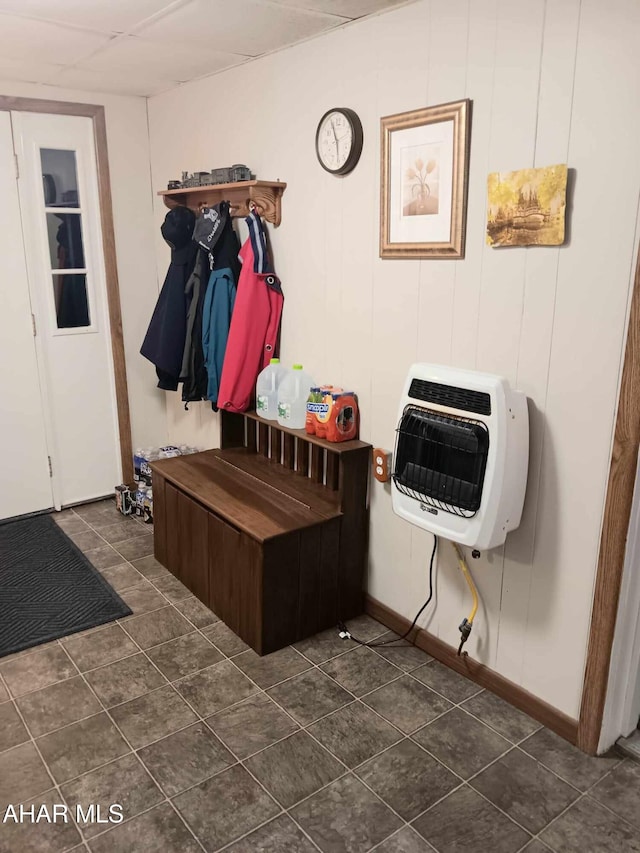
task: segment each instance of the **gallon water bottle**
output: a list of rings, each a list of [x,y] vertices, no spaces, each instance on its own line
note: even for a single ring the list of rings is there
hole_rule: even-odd
[[[280,364],[279,358],[272,358],[269,365],[262,370],[257,379],[256,388],[256,408],[257,414],[266,419],[276,420],[278,416],[278,387],[287,372]]]
[[[292,370],[288,371],[280,383],[278,389],[278,424],[293,429],[304,429],[306,417],[306,405],[309,394],[310,388],[316,384],[311,376],[305,372],[301,364],[294,364]]]

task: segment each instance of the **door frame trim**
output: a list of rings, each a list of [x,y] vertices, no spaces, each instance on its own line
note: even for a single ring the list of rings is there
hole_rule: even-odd
[[[640,442],[640,254],[639,250],[635,270],[618,404],[606,495],[592,610],[590,631],[578,729],[577,744],[582,750],[591,754],[597,753],[603,722],[614,637],[619,606],[628,533],[632,507]]]
[[[93,123],[98,181],[98,195],[101,217],[103,250],[113,363],[123,482],[131,484],[133,480],[132,439],[122,321],[119,283],[118,276],[106,130],[105,107],[98,105],[0,95],[0,110],[79,116],[91,118]]]

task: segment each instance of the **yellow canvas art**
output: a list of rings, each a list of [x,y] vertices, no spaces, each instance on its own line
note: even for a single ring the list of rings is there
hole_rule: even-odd
[[[565,238],[565,221],[567,174],[568,170],[566,163],[542,168],[534,168],[502,173],[491,173],[488,178],[487,244],[494,246],[542,246],[561,245]]]

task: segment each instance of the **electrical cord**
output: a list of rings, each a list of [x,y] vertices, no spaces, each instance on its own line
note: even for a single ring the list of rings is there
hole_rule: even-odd
[[[438,537],[434,535],[434,541],[430,559],[429,570],[429,596],[416,615],[411,625],[404,634],[391,640],[380,642],[371,641],[367,642],[360,640],[351,633],[343,622],[338,623],[339,636],[343,639],[350,639],[362,646],[366,646],[372,648],[390,646],[408,637],[413,630],[420,616],[432,600],[433,594],[433,580],[434,560],[438,543]]]

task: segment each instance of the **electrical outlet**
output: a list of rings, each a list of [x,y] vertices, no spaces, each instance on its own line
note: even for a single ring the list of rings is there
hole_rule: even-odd
[[[392,454],[384,449],[378,448],[373,449],[373,473],[375,478],[381,482],[388,482],[391,478],[391,460]]]

